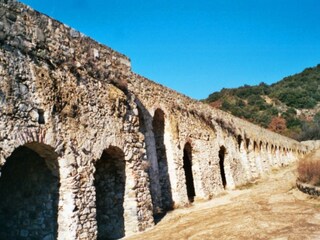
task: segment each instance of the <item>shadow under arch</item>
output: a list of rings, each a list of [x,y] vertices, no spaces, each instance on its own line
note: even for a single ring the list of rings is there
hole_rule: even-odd
[[[94,184],[96,191],[96,216],[98,231],[98,239],[118,239],[124,237],[125,233],[124,210],[124,199],[126,178],[125,171],[124,153],[120,148],[111,146],[104,150],[100,159],[96,162],[95,166],[96,170],[94,174]]]
[[[241,148],[241,147],[243,140],[242,136],[239,134],[237,137],[237,142],[239,150],[240,152]]]
[[[249,138],[245,138],[245,147],[248,153],[249,150],[250,144],[250,139]]]
[[[225,189],[227,185],[226,177],[225,172],[225,164],[226,148],[223,146],[221,146],[219,152],[219,162],[221,178],[223,187]]]
[[[8,158],[1,170],[0,185],[0,239],[56,239],[58,234],[58,213],[59,191],[59,177],[58,164],[57,160],[58,156],[51,147],[42,143],[32,142],[16,148]]]
[[[190,143],[188,142],[187,142],[184,147],[183,152],[183,166],[185,174],[187,195],[189,202],[193,202],[196,195],[195,191],[193,175],[192,168],[192,147]]]
[[[159,175],[160,195],[161,208],[162,212],[155,216],[155,223],[159,222],[166,213],[168,211],[173,209],[173,204],[171,184],[168,169],[168,164],[167,157],[166,148],[164,140],[165,132],[165,115],[163,111],[159,108],[155,111],[152,123],[152,127],[154,135],[156,147],[156,152],[158,167]]]

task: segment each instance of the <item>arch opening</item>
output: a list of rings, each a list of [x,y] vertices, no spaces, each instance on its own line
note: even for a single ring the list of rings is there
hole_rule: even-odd
[[[239,151],[241,149],[241,145],[243,140],[241,135],[238,135],[237,140]]]
[[[259,151],[260,151],[264,150],[262,149],[263,147],[263,143],[264,142],[260,141],[259,146]]]
[[[256,141],[254,141],[253,148],[254,152],[257,153],[258,151],[258,145]]]
[[[57,155],[51,147],[38,143],[32,143],[16,148],[8,158],[5,164],[2,168],[2,174],[0,178],[0,239],[57,239],[58,229],[58,213],[59,191],[59,175],[53,172],[48,165],[57,165]],[[51,155],[50,160],[41,156]],[[39,151],[31,150],[38,149]]]
[[[226,152],[226,148],[223,146],[221,146],[219,152],[219,161],[220,171],[222,182],[223,188],[225,189],[227,185],[226,177],[225,172],[225,168],[224,164]]]
[[[249,150],[250,143],[250,139],[246,138],[246,149]]]
[[[126,180],[124,155],[123,151],[116,147],[109,147],[108,149],[104,150],[101,157],[96,164],[96,170],[94,176],[94,184],[96,191],[96,216],[98,231],[98,239],[116,239],[124,237],[125,233],[124,212],[124,208],[123,204],[124,202],[125,184]]]
[[[194,182],[192,170],[192,148],[190,143],[186,143],[183,152],[183,166],[185,174],[186,184],[187,194],[189,202],[193,202],[196,195],[195,192]]]
[[[138,110],[139,126],[139,131],[144,134],[145,134],[147,128],[146,127],[145,119],[144,118],[143,113],[140,107],[137,108]]]
[[[167,160],[166,147],[164,142],[165,124],[165,117],[164,113],[161,109],[157,109],[155,112],[152,124],[153,128],[154,135],[156,147],[156,152],[158,164],[159,177],[159,181],[161,194],[161,207],[163,211],[171,210],[173,207],[173,202],[172,197],[171,186],[168,169],[168,164]]]

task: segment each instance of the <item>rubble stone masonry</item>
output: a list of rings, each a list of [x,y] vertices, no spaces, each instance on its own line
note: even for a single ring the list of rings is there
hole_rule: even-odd
[[[0,0],[0,227],[0,239],[36,239],[53,240],[120,238],[152,227],[167,210],[185,206],[200,199],[211,199],[226,189],[232,189],[277,168],[295,161],[308,151],[308,146],[261,128],[162,86],[132,72],[129,58],[83,35],[77,31],[16,1],[10,0]]]

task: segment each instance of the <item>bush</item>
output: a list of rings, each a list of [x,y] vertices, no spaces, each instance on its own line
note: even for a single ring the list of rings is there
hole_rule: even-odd
[[[298,140],[302,141],[309,140],[319,140],[320,138],[320,122],[316,121],[309,123],[311,122],[306,122],[302,123],[301,132],[300,136],[299,136]]]
[[[298,162],[298,169],[297,167],[298,175],[298,180],[304,183],[311,184],[311,185],[320,186],[320,160],[318,159],[311,159],[307,157]]]

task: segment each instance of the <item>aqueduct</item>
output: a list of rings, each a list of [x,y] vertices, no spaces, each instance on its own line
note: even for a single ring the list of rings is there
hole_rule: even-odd
[[[22,4],[12,0],[0,0],[0,149],[0,239],[91,239],[118,238],[144,230],[154,225],[166,211],[189,204],[194,201],[213,198],[226,189],[232,189],[264,174],[272,169],[291,163],[307,152],[308,148],[298,142],[259,127],[164,87],[132,72],[129,59],[125,56]]]

